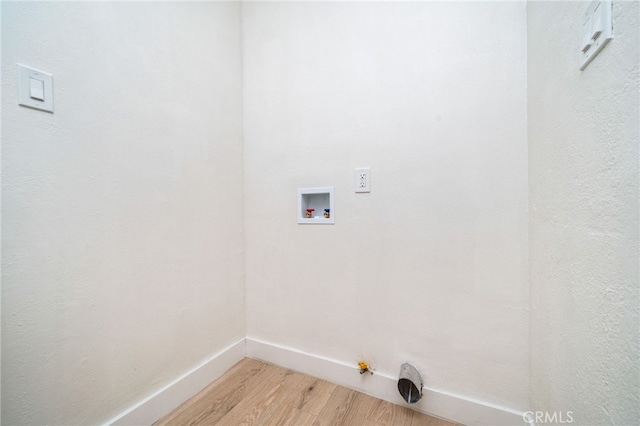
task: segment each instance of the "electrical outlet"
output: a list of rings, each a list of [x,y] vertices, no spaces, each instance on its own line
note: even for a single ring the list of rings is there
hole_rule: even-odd
[[[357,168],[355,176],[355,193],[366,193],[370,192],[370,179],[371,177],[370,168]]]

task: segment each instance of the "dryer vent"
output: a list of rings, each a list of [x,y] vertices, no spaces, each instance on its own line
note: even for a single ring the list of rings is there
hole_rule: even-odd
[[[418,401],[422,396],[422,379],[419,372],[414,366],[408,363],[404,363],[401,367],[398,383],[398,389],[402,397],[407,403],[412,404]]]

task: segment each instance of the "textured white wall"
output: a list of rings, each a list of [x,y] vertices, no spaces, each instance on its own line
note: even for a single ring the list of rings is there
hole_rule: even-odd
[[[371,359],[379,370],[396,375],[402,361],[412,360],[425,372],[427,386],[517,409],[528,409],[527,169],[526,120],[526,5],[522,3],[374,3],[243,3],[247,336],[355,364],[361,356]],[[336,186],[336,223],[333,227],[296,224],[296,187]],[[372,167],[372,193],[354,194],[354,167]]]
[[[615,2],[614,7],[614,39],[583,72],[579,71],[576,56],[580,18],[588,2],[531,3],[528,12],[528,95],[530,182],[531,328],[531,385],[533,409],[560,412],[573,411],[574,424],[638,424],[640,417],[640,378],[638,241],[639,143],[639,77],[638,2]]]
[[[242,177],[240,17],[238,3],[166,3],[2,2],[2,417],[2,424],[94,424],[108,419],[244,335]],[[23,63],[54,74],[55,111],[53,115],[17,106],[16,63]]]

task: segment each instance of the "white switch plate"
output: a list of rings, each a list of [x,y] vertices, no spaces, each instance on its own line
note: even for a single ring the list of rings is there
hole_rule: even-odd
[[[18,89],[19,105],[50,112],[53,112],[53,98],[52,75],[23,65],[18,64]],[[42,81],[42,87],[37,83]]]
[[[581,20],[580,46],[579,50],[580,60],[580,71],[584,70],[595,57],[613,37],[612,8],[612,0],[594,0],[589,5],[583,14]]]
[[[355,193],[366,193],[370,192],[370,180],[371,176],[370,172],[370,168],[357,168],[355,175]]]

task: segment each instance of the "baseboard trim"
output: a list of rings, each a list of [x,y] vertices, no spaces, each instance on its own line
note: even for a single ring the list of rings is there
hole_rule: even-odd
[[[341,361],[307,353],[291,348],[247,337],[246,342],[246,353],[248,357],[265,361],[286,368],[290,369],[339,384],[396,404],[407,405],[398,394],[397,387],[397,378],[377,372],[373,375],[366,374],[362,375],[358,374],[356,366]],[[416,403],[411,405],[411,408],[431,415],[466,425],[486,425],[497,426],[526,425],[522,418],[523,413],[491,404],[424,387],[422,399]]]
[[[213,355],[205,361],[146,398],[126,410],[105,423],[105,425],[150,425],[170,412],[224,373],[236,363],[244,358],[246,353],[244,338]]]

